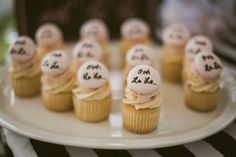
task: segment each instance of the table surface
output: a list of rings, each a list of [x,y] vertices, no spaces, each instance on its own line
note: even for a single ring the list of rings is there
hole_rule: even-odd
[[[235,121],[222,131],[199,141],[194,142],[182,145],[169,147],[165,148],[149,149],[123,150],[112,150],[98,149],[82,148],[53,144],[40,141],[34,140],[12,132],[11,130],[4,129],[3,133],[11,152],[8,151],[8,155],[14,154],[15,157],[21,157],[25,156],[34,157],[46,157],[50,156],[65,157],[106,157],[110,156],[115,157],[115,156],[130,157],[140,157],[144,156],[151,157],[161,157],[180,156],[184,156],[211,157],[236,156],[236,121]]]

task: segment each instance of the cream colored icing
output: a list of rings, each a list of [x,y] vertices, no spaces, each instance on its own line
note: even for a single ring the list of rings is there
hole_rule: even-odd
[[[40,68],[40,61],[38,57],[36,55],[33,60],[25,64],[17,64],[13,62],[10,68],[11,77],[15,79],[21,78],[23,77],[30,78],[35,76],[41,73]]]
[[[187,83],[187,84],[190,88],[193,91],[198,93],[202,92],[206,92],[211,93],[217,91],[219,89],[219,85],[220,77],[217,77],[216,79],[208,81],[203,79],[199,76],[194,73],[190,73],[189,77],[186,83]]]
[[[188,74],[189,76],[191,72],[191,65],[193,61],[190,59],[186,57],[184,57],[183,64],[183,70],[186,76],[186,78],[188,78]]]
[[[64,93],[71,92],[75,85],[75,81],[76,77],[75,78],[75,74],[68,70],[67,72],[62,75],[64,76],[56,77],[50,77],[46,75],[43,75],[41,79],[42,85],[43,83],[42,88],[43,90],[49,92],[53,94]]]
[[[102,86],[103,87],[97,88],[87,88],[79,86],[73,90],[73,93],[76,98],[76,99],[81,100],[101,100],[105,98],[106,97],[111,94],[111,91],[109,83],[107,81],[107,83]]]
[[[133,105],[135,108],[137,110],[151,108],[149,109],[160,107],[161,102],[162,100],[162,96],[160,92],[157,92],[157,94],[154,94],[156,95],[148,98],[140,98],[136,96],[126,87],[125,90],[125,98],[123,99],[123,103]]]

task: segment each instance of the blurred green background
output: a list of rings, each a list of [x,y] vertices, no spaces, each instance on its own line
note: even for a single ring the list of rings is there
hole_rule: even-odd
[[[6,64],[5,63],[5,59],[9,43],[10,43],[12,38],[16,35],[16,31],[15,27],[14,18],[12,2],[12,0],[0,0],[0,65]]]

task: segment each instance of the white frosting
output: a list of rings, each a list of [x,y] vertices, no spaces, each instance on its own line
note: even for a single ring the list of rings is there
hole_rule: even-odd
[[[132,91],[134,95],[141,98],[145,98],[153,96],[156,94],[160,87],[161,79],[159,74],[157,70],[152,67],[148,65],[139,65],[131,69],[131,70],[128,75],[127,82],[127,87]]]
[[[97,61],[91,61],[84,63],[80,68],[78,72],[78,78],[79,84],[81,87],[92,88],[98,88],[102,86],[107,82],[108,78],[109,75],[108,70],[103,64]]]
[[[14,63],[23,64],[30,62],[33,59],[36,54],[36,46],[32,39],[26,36],[22,36],[18,38],[17,38],[10,47],[9,50],[9,52],[11,59]]]
[[[121,32],[123,37],[129,39],[138,39],[147,38],[149,37],[149,33],[150,33],[149,27],[146,22],[142,20],[137,18],[132,18],[127,20],[122,24],[121,28]]]
[[[137,45],[136,45],[132,47],[128,50],[128,52],[126,56],[126,61],[127,61],[129,65],[133,65],[134,66],[141,64],[147,64],[149,65],[153,64],[155,56],[153,50],[148,46],[143,44],[139,44]]]
[[[70,63],[69,56],[64,52],[60,50],[55,50],[46,55],[43,59],[41,65],[41,69],[43,73],[49,76],[51,76],[55,77],[60,75],[66,72],[68,68]]]
[[[213,52],[211,51],[213,51],[213,47],[211,41],[206,37],[202,35],[199,35],[192,37],[188,42],[186,46],[185,51],[186,56],[190,59],[194,59],[194,58],[199,52],[205,50]]]
[[[101,60],[103,55],[103,52],[101,47],[96,41],[92,40],[83,40],[79,42],[78,42],[74,48],[73,51],[73,57],[77,62],[81,64],[87,61],[94,60]]]
[[[99,39],[107,39],[108,37],[108,32],[107,28],[105,24],[102,20],[96,19],[92,19],[87,21],[81,26],[80,32],[80,36],[83,38],[91,38],[96,40]]]
[[[186,43],[190,36],[190,34],[188,30],[184,25],[178,24],[174,24],[169,26],[164,30],[163,35],[163,39],[164,43],[173,44],[182,44]]]
[[[203,51],[200,53],[198,53],[194,59],[192,66],[192,68],[193,72],[194,72],[201,77],[209,80],[217,78],[220,74],[222,70],[222,63],[218,57],[214,54],[211,52],[207,51]]]
[[[63,36],[61,30],[60,31],[59,27],[52,23],[47,23],[42,25],[37,29],[36,36],[36,40],[39,45],[50,45],[60,42],[62,42],[63,38]]]

